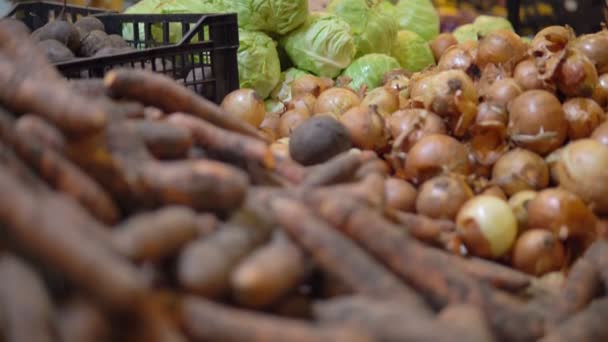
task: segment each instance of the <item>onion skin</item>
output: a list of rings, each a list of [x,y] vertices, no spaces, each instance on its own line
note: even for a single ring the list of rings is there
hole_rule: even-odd
[[[520,233],[528,229],[529,225],[528,224],[528,206],[531,200],[535,198],[538,194],[538,192],[529,190],[524,190],[514,194],[508,199],[508,203],[516,217],[518,225],[518,230]]]
[[[555,86],[550,83],[546,81],[541,79],[535,62],[533,59],[526,59],[517,64],[513,72],[513,77],[521,87],[523,91],[537,89],[553,91],[555,90]]]
[[[588,138],[592,133],[605,119],[605,113],[601,108],[594,100],[586,98],[573,98],[563,103],[563,108],[568,125],[568,137],[572,140],[584,138]]]
[[[550,272],[560,270],[564,265],[566,260],[564,248],[561,242],[551,233],[545,230],[537,229],[533,229],[525,232],[515,243],[513,254],[512,263],[515,268],[519,270],[534,276],[541,276]]]
[[[465,145],[450,136],[438,134],[430,134],[419,140],[411,149],[408,154],[405,167],[405,172],[406,178],[417,184],[421,184],[427,180],[441,174],[448,173],[453,173],[467,175],[472,172],[471,166],[468,157],[468,151]]]
[[[256,92],[252,89],[242,88],[229,93],[222,101],[221,106],[227,112],[247,122],[255,127],[259,127],[263,120],[266,113],[264,102]]]
[[[498,30],[489,34],[480,40],[477,55],[477,64],[482,70],[489,64],[503,65],[508,70],[512,70],[526,55],[527,49],[526,45],[517,34],[510,30]]]
[[[548,154],[562,145],[566,138],[568,125],[561,104],[556,96],[547,91],[541,90],[530,90],[523,93],[513,100],[509,106],[509,122],[508,127],[509,135],[516,145],[533,151],[543,156]]]
[[[390,208],[405,212],[414,212],[416,203],[417,191],[415,187],[408,182],[397,178],[391,177],[386,179],[385,184],[386,205]]]
[[[457,215],[456,220],[457,231],[470,253],[477,256],[487,258],[498,258],[506,254],[514,243],[517,232],[517,224],[516,219],[506,201],[500,199],[493,196],[481,195],[473,198],[466,202],[461,208]]]
[[[435,177],[423,183],[418,192],[416,203],[416,213],[436,219],[444,219],[453,220],[456,216],[459,210],[465,202],[473,197],[473,192],[463,179],[455,176],[444,175]]]
[[[371,150],[380,151],[386,148],[388,144],[388,133],[385,126],[385,122],[381,115],[377,112],[375,107],[363,106],[361,105],[350,109],[340,117],[340,121],[346,128],[350,135],[353,146],[366,150]]]
[[[439,61],[444,52],[450,47],[458,44],[458,42],[454,36],[450,33],[441,33],[430,42],[430,47],[434,57],[435,61]]]
[[[575,50],[570,50],[566,58],[558,68],[555,77],[559,91],[565,95],[571,97],[591,97],[598,82],[598,75],[593,62],[583,54]]]
[[[278,128],[278,135],[280,138],[289,137],[292,131],[297,127],[310,118],[310,114],[304,110],[290,110],[285,113],[281,115]]]
[[[591,138],[603,144],[603,145],[608,146],[608,121],[605,121],[595,129],[592,133]]]
[[[496,105],[506,108],[509,103],[523,92],[522,88],[519,85],[513,78],[506,78],[504,79],[496,80],[488,89],[485,95],[485,101],[490,102]]]
[[[335,87],[322,92],[317,99],[314,106],[314,114],[330,113],[334,114],[341,115],[352,107],[359,105],[361,101],[358,95],[350,89]]]
[[[559,159],[554,167],[557,180],[561,187],[579,196],[583,201],[589,205],[596,214],[603,215],[608,214],[608,177],[608,147],[597,141],[592,139],[581,139],[572,142],[566,146],[559,154]]]
[[[467,72],[474,67],[476,68],[474,57],[466,50],[461,46],[457,45],[453,45],[448,48],[443,52],[441,57],[438,61],[438,70],[461,70]]]
[[[390,116],[391,114],[399,109],[399,100],[398,95],[391,91],[383,87],[378,87],[368,92],[361,103],[361,105],[366,106],[376,106],[379,114],[380,114],[384,117]]]
[[[400,110],[392,114],[386,121],[389,131],[394,139],[403,138],[402,142],[399,147],[401,151],[408,152],[415,143],[425,136],[431,134],[446,134],[447,132],[444,122],[435,114],[424,109],[407,109]]]
[[[524,190],[539,190],[546,187],[549,181],[549,170],[543,158],[536,154],[528,150],[517,148],[506,153],[498,160],[494,166],[492,174],[492,182],[500,186],[505,192],[509,196]]]
[[[608,73],[599,76],[597,84],[592,97],[602,108],[606,108],[608,104]]]

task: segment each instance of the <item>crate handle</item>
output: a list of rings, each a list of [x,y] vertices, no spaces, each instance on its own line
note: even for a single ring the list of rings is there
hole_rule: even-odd
[[[196,23],[189,31],[186,35],[182,37],[182,38],[177,44],[177,46],[181,46],[188,43],[194,36],[199,30],[203,24],[206,20],[207,16],[202,16]]]

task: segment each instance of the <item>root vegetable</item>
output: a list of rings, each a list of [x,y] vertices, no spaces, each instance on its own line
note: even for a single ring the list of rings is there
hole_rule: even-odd
[[[518,225],[518,231],[522,232],[529,228],[528,219],[529,221],[529,207],[530,201],[534,199],[538,194],[536,191],[524,190],[526,191],[521,191],[514,194],[509,198],[508,203],[516,217]]]
[[[117,227],[113,233],[112,239],[117,249],[124,255],[138,262],[146,261],[150,261],[154,262],[170,256],[179,251],[181,247],[198,236],[199,232],[197,225],[195,213],[191,209],[174,206],[169,206],[155,212],[137,215],[131,218]]]
[[[441,118],[434,114],[424,109],[407,109],[395,112],[387,119],[386,123],[394,140],[393,144],[393,148],[398,148],[402,151],[407,153],[420,139],[429,134],[447,134],[445,125]]]
[[[509,197],[520,191],[529,190],[539,190],[544,188],[548,185],[549,179],[549,170],[544,160],[537,154],[521,148],[516,148],[502,155],[495,164],[492,170],[492,182],[500,186]]]
[[[374,154],[369,152],[355,153],[348,151],[340,154],[322,164],[316,166],[305,176],[300,185],[304,187],[311,187],[334,184],[350,180],[364,162],[373,158]]]
[[[477,55],[476,64],[482,69],[486,67],[489,63],[500,65],[510,70],[515,67],[515,65],[525,57],[527,48],[525,44],[517,34],[510,30],[499,30],[488,34],[480,40]]]
[[[71,299],[58,310],[57,317],[57,321],[58,333],[61,341],[68,342],[94,341],[105,342],[110,342],[112,338],[112,330],[111,323],[106,314],[99,310],[95,305],[84,298],[80,297]]]
[[[186,128],[162,122],[157,122],[146,120],[132,120],[128,123],[133,126],[134,132],[140,136],[146,145],[152,155],[160,159],[176,159],[184,157],[193,144],[193,138],[190,130]]]
[[[169,116],[167,122],[171,124],[189,129],[196,143],[208,150],[215,152],[219,157],[223,157],[227,159],[248,160],[258,162],[267,167],[272,168],[274,164],[273,157],[267,144],[254,138],[237,133],[228,131],[208,123],[203,120],[185,114],[177,113]]]
[[[608,122],[605,121],[605,122],[596,127],[592,133],[590,138],[595,140],[603,144],[608,146]]]
[[[81,35],[81,37],[85,37],[90,31],[96,30],[105,31],[105,27],[102,21],[97,18],[93,16],[86,16],[77,20],[74,25]]]
[[[473,197],[473,192],[463,179],[461,179],[456,176],[438,176],[423,183],[418,192],[416,200],[416,212],[434,219],[448,219],[453,220],[461,207],[466,201]]]
[[[368,107],[361,105],[350,109],[340,116],[340,122],[346,127],[353,145],[362,149],[380,151],[387,147],[388,141],[388,133],[386,129],[384,120],[377,110],[377,107],[372,106]]]
[[[14,129],[16,133],[22,136],[26,136],[41,142],[43,145],[60,153],[63,151],[66,143],[65,138],[57,128],[38,116],[27,114],[17,119],[15,123]]]
[[[558,68],[555,77],[559,91],[565,95],[571,97],[591,97],[598,82],[598,74],[592,61],[583,54],[575,50],[568,51],[565,59]]]
[[[599,126],[605,119],[605,115],[602,109],[594,100],[585,98],[573,98],[563,103],[563,109],[568,125],[568,137],[573,140],[590,137],[595,128]]]
[[[304,122],[293,131],[289,140],[289,155],[296,161],[305,166],[322,163],[343,152],[347,151],[352,147],[350,137],[346,127],[336,120],[329,117],[320,116],[314,117]]]
[[[255,127],[259,127],[264,118],[265,112],[264,102],[253,89],[238,89],[226,95],[221,104],[221,108],[231,115],[235,116],[240,120],[247,122]]]
[[[406,162],[405,171],[407,178],[417,184],[421,184],[427,180],[441,174],[453,172],[454,173],[467,175],[471,173],[471,169],[469,161],[467,148],[457,140],[447,135],[435,134],[430,134],[420,139],[410,150]]]
[[[314,106],[314,114],[318,114],[329,113],[337,115],[341,115],[351,108],[359,105],[361,101],[359,97],[354,91],[344,88],[335,87],[326,90],[320,94]]]
[[[106,87],[115,94],[141,102],[145,105],[154,106],[168,113],[181,112],[194,115],[220,127],[264,140],[256,128],[227,113],[215,104],[199,96],[192,91],[180,86],[167,76],[146,71],[133,69],[119,69],[107,73],[104,80]]]
[[[81,45],[81,39],[83,39],[75,26],[71,23],[65,20],[51,20],[49,22],[32,33],[32,38],[39,41],[55,40],[66,46],[68,48],[73,52],[78,51]]]
[[[458,42],[454,36],[450,33],[442,33],[434,38],[430,43],[431,50],[432,50],[435,61],[439,61],[446,50],[450,47],[458,44]]]
[[[200,298],[192,297],[186,297],[181,301],[180,313],[182,324],[189,335],[198,341],[217,341],[236,342],[240,341],[263,342],[281,342],[288,341],[299,342],[314,341],[325,342],[342,341],[363,342],[374,341],[363,332],[356,328],[345,326],[321,327],[302,321],[269,316],[264,314],[229,308]]]
[[[50,39],[39,42],[37,46],[44,51],[43,52],[51,63],[58,63],[68,61],[75,57],[71,50],[64,45],[58,41],[53,39]]]
[[[378,113],[384,117],[390,116],[391,114],[399,109],[399,99],[397,95],[393,92],[383,87],[378,87],[368,92],[363,99],[361,103],[362,106],[376,106]]]
[[[394,177],[386,178],[385,185],[386,201],[387,207],[406,212],[414,212],[415,208],[417,192],[416,188],[408,182]]]
[[[513,255],[513,264],[516,269],[520,270],[532,275],[541,276],[547,273],[558,270],[564,266],[565,262],[565,252],[563,246],[557,237],[551,232],[539,229],[531,229],[523,233],[517,240],[514,246]]]
[[[608,339],[608,328],[601,318],[608,314],[608,299],[603,298],[593,301],[586,309],[573,316],[567,320],[540,340],[542,342],[557,342],[576,341],[587,342],[604,340]]]
[[[3,340],[10,341],[23,341],[50,342],[55,340],[55,332],[52,327],[54,312],[50,297],[46,290],[43,282],[32,268],[23,261],[9,254],[0,256],[0,292],[0,315],[3,320]]]
[[[231,284],[234,298],[239,303],[247,307],[262,308],[274,303],[289,291],[295,288],[307,272],[308,266],[302,250],[281,233],[277,233],[271,242],[259,248],[241,262],[231,275]]]
[[[87,35],[82,38],[81,44],[78,50],[78,55],[84,57],[90,57],[95,55],[104,48],[108,48],[112,47],[112,41],[104,31],[96,30],[92,30]]]
[[[108,35],[108,38],[114,48],[125,48],[129,47],[128,43],[123,39],[121,35],[115,34],[112,34]]]

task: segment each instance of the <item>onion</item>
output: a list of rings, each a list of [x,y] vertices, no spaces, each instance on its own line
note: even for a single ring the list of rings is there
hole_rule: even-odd
[[[314,114],[329,113],[340,115],[342,114],[351,108],[359,105],[361,100],[355,92],[349,89],[334,87],[325,91],[318,97],[314,107]]]
[[[423,137],[411,148],[408,154],[406,162],[405,171],[406,177],[415,183],[420,184],[431,178],[441,174],[454,173],[467,175],[472,172],[468,157],[468,152],[466,146],[450,136],[439,134],[431,134]]]
[[[542,89],[544,90],[555,91],[555,86],[548,81],[540,78],[539,72],[533,59],[526,59],[517,64],[513,72],[513,77],[517,82],[521,86],[522,90]]]
[[[471,132],[471,149],[476,162],[486,166],[493,165],[504,152],[508,149],[507,138],[507,114],[505,109],[488,102],[484,102],[479,105],[475,123],[472,127]]]
[[[393,92],[389,90],[384,87],[379,87],[374,89],[367,93],[362,102],[361,105],[368,106],[372,105],[377,107],[378,112],[384,117],[388,116],[399,109],[399,99],[397,95]]]
[[[542,157],[528,150],[517,148],[506,153],[497,161],[492,170],[492,179],[493,183],[498,185],[510,196],[520,191],[527,190],[537,190],[547,187],[549,180],[549,170]]]
[[[473,197],[473,192],[471,189],[461,177],[444,175],[433,178],[423,183],[419,190],[416,202],[416,209],[417,213],[436,219],[446,219],[453,220],[461,207],[466,201]]]
[[[281,116],[279,123],[278,130],[278,134],[281,138],[285,137],[289,137],[292,131],[301,124],[310,118],[310,114],[306,111],[302,110],[289,110]]]
[[[475,64],[475,61],[472,55],[466,50],[463,47],[456,45],[450,47],[444,51],[441,57],[438,61],[438,66],[439,70],[461,70],[465,72],[472,71],[475,67],[477,74],[479,70]]]
[[[591,97],[598,82],[598,76],[595,67],[589,58],[588,58],[583,54],[575,50],[570,50],[567,55],[565,60],[559,66],[555,75],[558,88],[564,95],[572,97]]]
[[[391,134],[401,151],[408,152],[413,145],[423,137],[429,134],[445,134],[446,130],[444,122],[436,115],[424,109],[407,109],[395,112],[386,121]]]
[[[432,40],[429,44],[436,62],[439,61],[444,52],[450,47],[458,44],[458,42],[454,36],[450,33],[441,33]]]
[[[333,86],[333,81],[329,85],[327,81],[313,75],[307,74],[296,78],[291,84],[291,92],[292,98],[295,98],[306,95],[311,95],[317,98],[326,88]]]
[[[545,80],[552,78],[557,68],[561,63],[565,55],[567,43],[575,37],[573,31],[569,28],[561,26],[550,26],[537,33],[530,45],[529,53],[534,57],[536,66],[538,70],[540,79]]]
[[[388,136],[383,119],[374,106],[363,106],[361,105],[350,109],[340,117],[340,122],[345,126],[348,131],[354,146],[362,149],[379,151],[385,148],[388,143]]]
[[[543,156],[560,147],[566,137],[568,125],[560,102],[553,94],[543,90],[530,90],[523,93],[513,100],[509,107],[509,119],[508,130],[510,138],[517,145],[531,150]]]
[[[608,104],[608,73],[598,76],[598,82],[593,93],[592,98],[604,109]]]
[[[221,108],[227,112],[252,125],[255,127],[259,127],[263,120],[266,112],[264,102],[253,89],[242,88],[229,93],[224,99],[221,104]]]
[[[608,34],[605,32],[598,32],[598,33],[582,35],[573,42],[573,47],[588,57],[594,64],[599,74],[602,73],[608,72]]]
[[[485,101],[493,103],[493,104],[507,108],[507,104],[522,93],[522,89],[516,81],[512,78],[504,78],[496,81],[490,86],[485,95]]]
[[[566,260],[564,248],[561,242],[551,233],[545,230],[537,229],[533,229],[526,232],[519,237],[514,247],[512,264],[517,269],[534,276],[541,276],[550,272],[560,270],[564,265]]]
[[[414,212],[415,208],[417,194],[417,190],[408,182],[398,178],[391,177],[386,179],[385,184],[386,205],[390,208],[406,212]]]
[[[528,204],[528,226],[536,228],[545,229],[551,232],[563,240],[570,238],[577,238],[591,236],[595,235],[596,218],[592,212],[579,197],[570,192],[560,188],[551,188],[539,192]]]
[[[270,145],[270,149],[273,153],[274,156],[279,158],[286,159],[291,159],[289,151],[289,139],[290,138],[286,137],[277,140],[273,143]]]
[[[507,202],[493,196],[481,195],[473,198],[466,202],[461,208],[457,215],[456,220],[457,232],[462,239],[469,252],[474,255],[487,258],[497,258],[506,254],[514,243],[517,232],[517,224],[516,219]]]
[[[605,117],[604,111],[600,107],[594,100],[585,98],[574,98],[567,101],[563,104],[563,108],[568,125],[568,135],[571,140],[586,138],[590,136],[596,127],[597,127],[604,121]]]
[[[591,135],[591,138],[607,146],[608,146],[608,121],[605,121],[594,130]]]
[[[506,201],[507,197],[503,190],[498,186],[490,186],[481,192],[480,195],[484,195],[493,196]]]
[[[508,203],[516,217],[518,224],[518,228],[519,232],[522,232],[529,228],[528,221],[528,205],[532,199],[536,197],[538,193],[535,191],[528,190],[524,190],[516,193],[509,198]]]
[[[493,32],[482,38],[479,44],[477,55],[477,65],[483,70],[484,67],[489,64],[494,64],[501,65],[508,70],[512,70],[518,62],[520,62],[526,55],[527,48],[525,44],[517,34],[510,30],[499,30]]]
[[[278,137],[278,130],[281,119],[280,120],[281,115],[277,113],[267,113],[264,118],[264,119],[260,125],[260,130],[268,137],[270,141],[275,141]]]
[[[317,99],[313,95],[309,94],[304,94],[306,95],[301,95],[292,99],[287,105],[287,109],[290,110],[294,109],[299,110],[304,110],[309,113],[313,113],[315,104]]]
[[[591,206],[592,210],[598,214],[608,214],[608,177],[608,146],[604,145],[596,140],[588,139],[580,139],[568,144],[559,155],[559,159],[555,166],[555,171],[557,180],[560,186],[569,191],[579,196],[584,201]]]

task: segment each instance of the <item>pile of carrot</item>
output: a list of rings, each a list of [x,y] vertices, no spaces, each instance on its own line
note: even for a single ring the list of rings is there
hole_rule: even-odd
[[[143,70],[123,69],[110,71],[103,80],[69,81],[62,78],[28,39],[28,30],[19,22],[6,20],[0,21],[0,291],[0,341],[307,341],[595,341],[608,339],[608,327],[601,319],[608,311],[608,299],[602,297],[608,287],[608,242],[597,240],[571,268],[562,289],[492,261],[463,257],[447,252],[441,245],[452,228],[448,222],[394,211],[386,207],[385,181],[388,176],[374,152],[345,152],[318,166],[306,167],[275,155],[259,131],[166,77]]]

